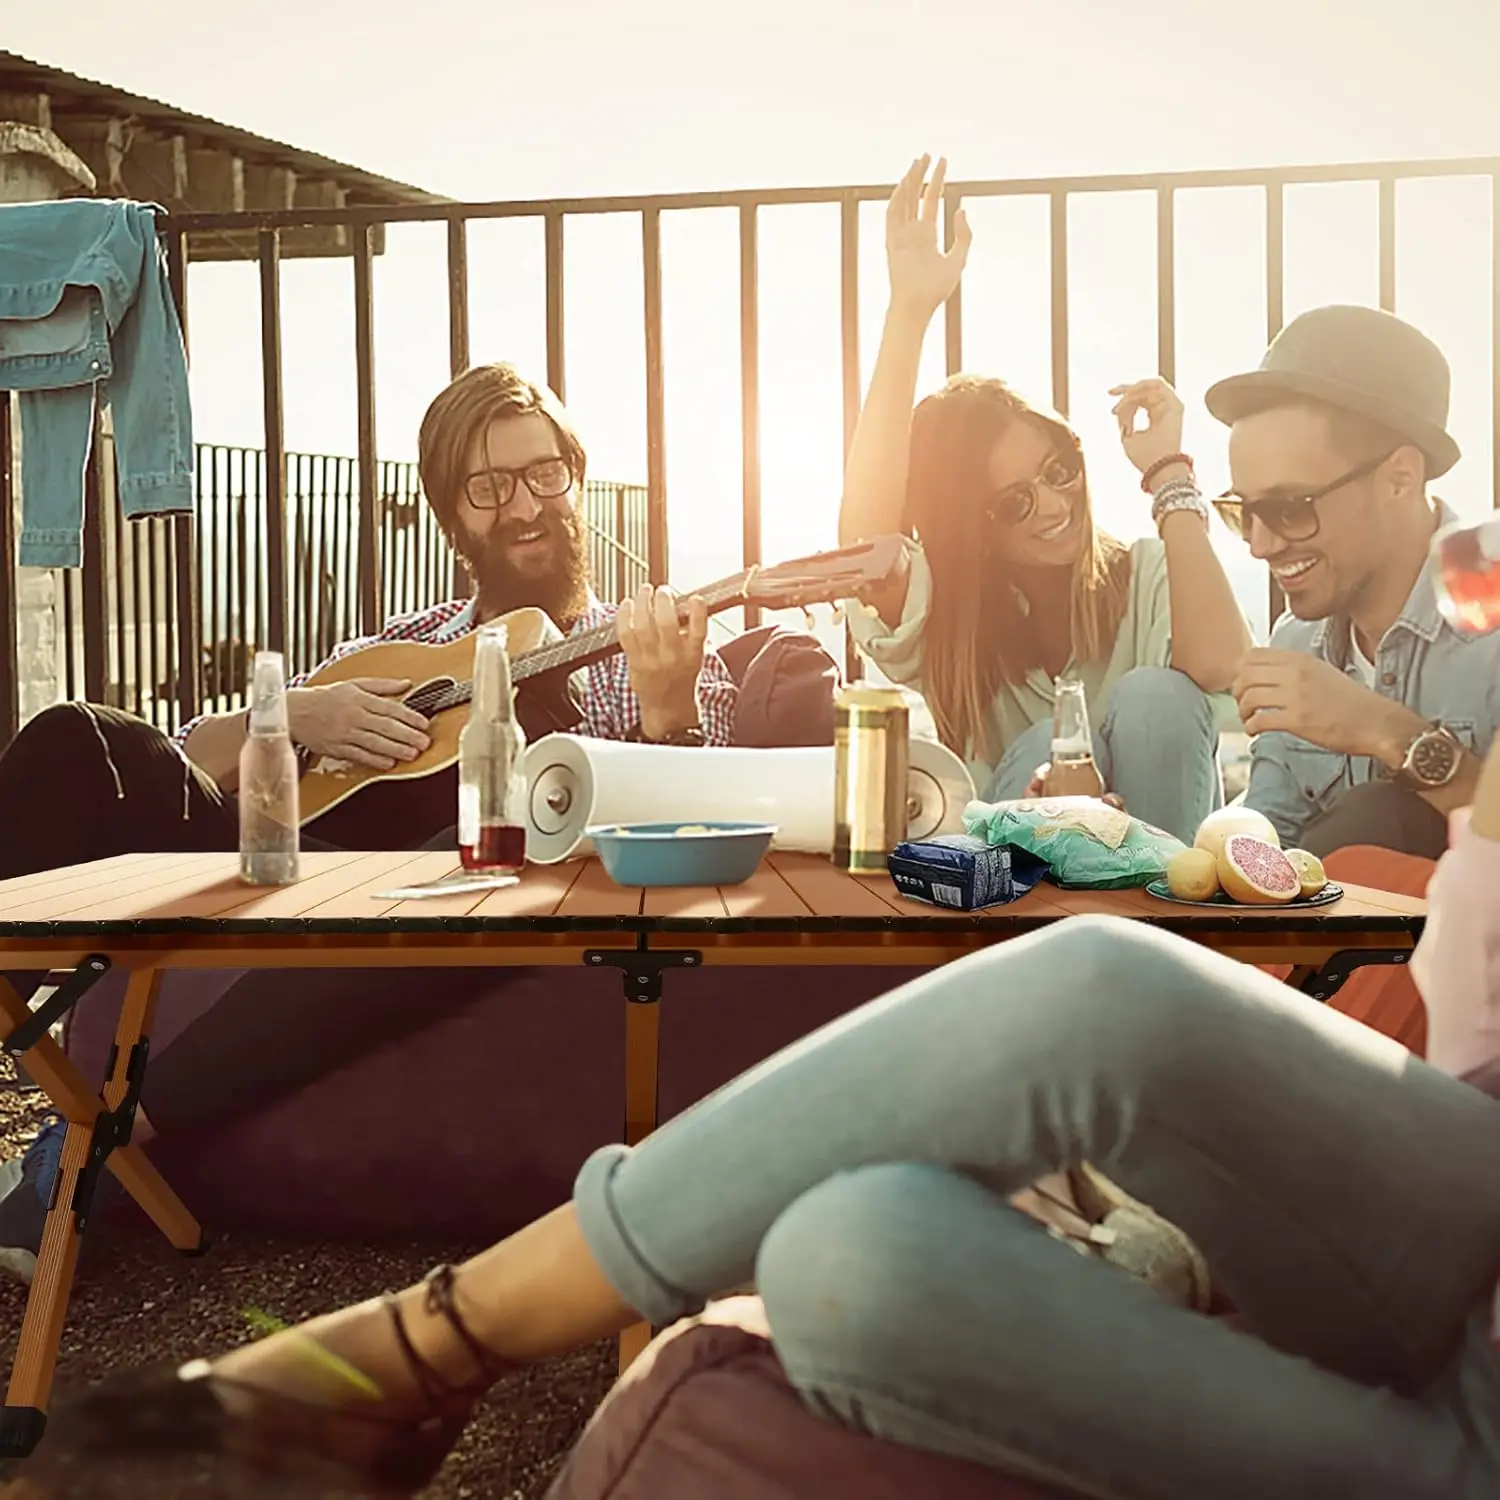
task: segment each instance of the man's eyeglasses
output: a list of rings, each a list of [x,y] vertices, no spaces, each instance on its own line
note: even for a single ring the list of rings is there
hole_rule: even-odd
[[[1357,466],[1325,485],[1302,493],[1256,500],[1246,500],[1232,492],[1213,500],[1215,509],[1228,528],[1237,536],[1248,541],[1254,521],[1258,520],[1263,526],[1284,541],[1295,543],[1307,541],[1318,535],[1320,521],[1316,502],[1341,488],[1372,474],[1398,450],[1392,449]]]
[[[994,494],[986,504],[985,513],[991,523],[1007,526],[1017,526],[1025,523],[1035,513],[1038,503],[1038,488],[1043,487],[1058,493],[1066,493],[1076,488],[1083,478],[1083,459],[1079,452],[1064,452],[1051,455],[1034,480],[1014,484]]]
[[[513,500],[518,480],[522,480],[536,499],[552,499],[565,495],[573,485],[574,477],[568,461],[560,456],[537,460],[519,469],[493,468],[469,475],[465,481],[465,493],[471,505],[480,510],[501,510]]]

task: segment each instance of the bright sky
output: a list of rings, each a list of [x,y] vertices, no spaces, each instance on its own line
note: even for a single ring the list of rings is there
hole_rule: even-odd
[[[1266,0],[1235,8],[1189,0],[933,0],[555,1],[545,7],[380,0],[135,1],[72,0],[66,7],[10,7],[4,45],[26,55],[460,198],[527,198],[893,180],[921,150],[948,153],[955,177],[988,178],[1500,153],[1492,68],[1500,49],[1500,7],[1463,0]],[[841,447],[836,211],[786,208],[762,215],[762,410],[767,559],[832,542]],[[733,214],[674,215],[663,228],[673,581],[699,583],[737,566],[739,497],[737,255]],[[1071,218],[1072,414],[1091,452],[1101,516],[1124,536],[1150,524],[1112,439],[1106,388],[1155,370],[1154,206],[1148,197],[1077,202]],[[1442,343],[1455,367],[1454,428],[1468,455],[1443,492],[1468,512],[1490,504],[1490,191],[1479,178],[1402,189],[1397,307]],[[1223,432],[1201,413],[1201,391],[1213,378],[1258,361],[1264,332],[1261,209],[1254,193],[1191,193],[1178,202],[1178,383],[1193,412],[1188,439],[1210,484],[1223,482]],[[645,465],[637,223],[613,217],[568,225],[568,396],[602,476],[638,479]],[[977,241],[965,292],[965,362],[1048,396],[1045,206],[1025,200],[972,209]],[[442,230],[395,230],[377,272],[378,419],[383,457],[410,457],[421,409],[447,376]],[[294,448],[352,453],[354,421],[348,263],[287,265],[287,439]],[[254,270],[212,266],[196,272],[191,289],[195,406],[202,439],[261,443]],[[1324,301],[1377,299],[1374,187],[1302,189],[1288,195],[1287,315]],[[540,227],[519,223],[472,230],[473,354],[544,369]],[[861,286],[865,361],[872,356],[884,289],[878,208],[867,212]],[[1260,579],[1225,543],[1250,603],[1263,609]],[[936,336],[923,383],[942,379]]]

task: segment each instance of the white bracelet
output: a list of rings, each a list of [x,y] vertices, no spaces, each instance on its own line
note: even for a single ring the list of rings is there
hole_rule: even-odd
[[[1206,528],[1210,521],[1208,508],[1200,497],[1183,495],[1173,497],[1153,507],[1153,520],[1160,534],[1166,518],[1172,514],[1180,512],[1191,512],[1200,517]]]
[[[1206,507],[1195,479],[1189,475],[1171,479],[1163,483],[1153,492],[1151,512],[1153,523],[1159,526],[1163,517],[1174,510],[1192,508],[1203,511],[1206,518]]]

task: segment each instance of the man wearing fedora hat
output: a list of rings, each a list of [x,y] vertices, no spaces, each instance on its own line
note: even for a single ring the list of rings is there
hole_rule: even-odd
[[[1206,393],[1209,411],[1228,426],[1232,491],[1217,503],[1221,515],[1268,565],[1285,595],[1289,611],[1272,631],[1270,646],[1247,654],[1234,687],[1245,727],[1254,738],[1247,804],[1269,816],[1284,841],[1322,855],[1353,844],[1376,844],[1436,859],[1447,845],[1447,813],[1471,801],[1481,761],[1500,719],[1500,633],[1470,638],[1456,633],[1439,612],[1430,550],[1433,533],[1455,515],[1426,488],[1459,460],[1459,447],[1446,430],[1451,373],[1443,353],[1417,329],[1386,312],[1358,306],[1327,306],[1300,315],[1271,343],[1258,370],[1221,381]]]

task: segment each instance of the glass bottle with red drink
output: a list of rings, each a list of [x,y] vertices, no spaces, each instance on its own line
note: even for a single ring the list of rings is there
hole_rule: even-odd
[[[1500,628],[1500,514],[1474,523],[1456,523],[1439,532],[1434,542],[1434,554],[1437,562],[1439,603],[1445,616],[1455,629],[1466,634],[1483,634]]]
[[[484,873],[517,873],[525,862],[524,798],[526,794],[523,759],[526,740],[516,717],[508,653],[508,632],[504,623],[480,629],[476,643],[470,714],[459,741],[458,845],[464,869]]]

